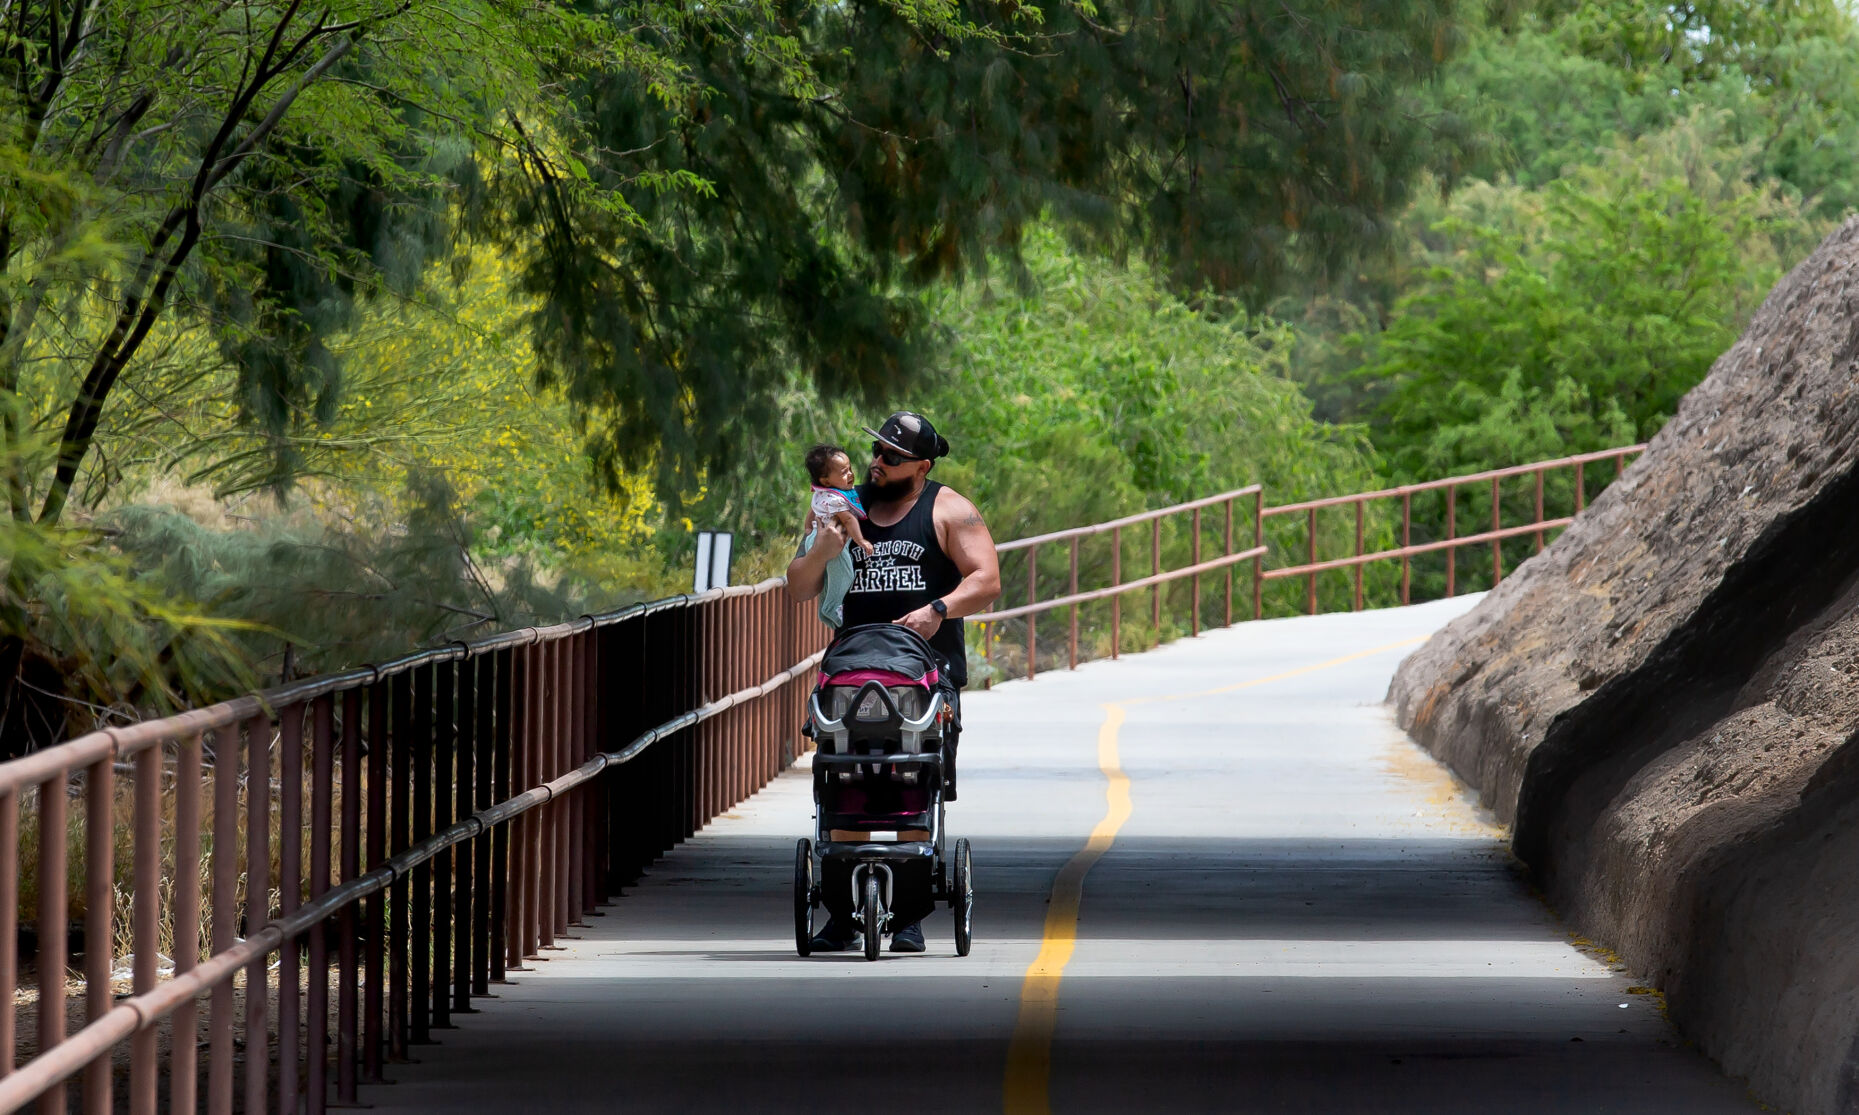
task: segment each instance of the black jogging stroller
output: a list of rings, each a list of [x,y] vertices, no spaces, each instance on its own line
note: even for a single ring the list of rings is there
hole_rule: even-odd
[[[824,894],[825,879],[851,887],[849,912],[863,933],[865,959],[875,960],[888,927],[914,923],[944,900],[954,909],[956,955],[967,956],[971,946],[972,875],[968,841],[956,840],[952,855],[945,855],[943,743],[959,728],[936,652],[917,632],[898,624],[871,624],[845,629],[826,652],[809,706],[809,725],[817,747],[812,766],[816,836],[798,841],[794,887],[796,947],[802,957],[809,955],[815,908],[839,906]]]

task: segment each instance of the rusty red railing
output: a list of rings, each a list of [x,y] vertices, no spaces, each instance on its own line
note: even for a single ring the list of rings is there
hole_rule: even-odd
[[[548,952],[655,858],[764,784],[799,752],[802,705],[826,635],[810,603],[789,602],[775,579],[429,651],[153,721],[93,733],[0,766],[0,1111],[64,1112],[74,1097],[85,1112],[130,1111],[311,1111],[347,1104],[508,976]],[[1026,602],[976,617],[991,665],[997,625],[1025,619],[1027,675],[1036,672],[1039,614],[1069,608],[1068,664],[1080,662],[1079,606],[1109,600],[1111,656],[1121,647],[1123,596],[1148,588],[1154,639],[1163,638],[1163,587],[1188,581],[1192,634],[1203,625],[1203,578],[1223,573],[1225,624],[1234,621],[1234,567],[1252,562],[1252,617],[1262,616],[1265,583],[1304,576],[1311,611],[1319,573],[1354,570],[1353,607],[1363,607],[1362,568],[1399,559],[1404,603],[1414,556],[1445,550],[1447,595],[1456,591],[1453,556],[1463,546],[1493,546],[1492,583],[1501,580],[1504,540],[1566,527],[1571,517],[1544,518],[1543,474],[1572,467],[1577,513],[1585,502],[1584,465],[1611,459],[1620,473],[1632,447],[1397,488],[1270,508],[1259,485],[1106,522],[1002,544],[1002,553],[1027,552]],[[1266,569],[1268,519],[1304,515],[1306,563]],[[1354,553],[1318,561],[1317,511],[1354,506]],[[1402,500],[1401,546],[1366,553],[1364,524],[1375,501]],[[1530,523],[1502,525],[1498,483],[1533,473],[1536,494]],[[1443,491],[1446,538],[1413,543],[1413,495]],[[1456,535],[1457,492],[1490,484],[1491,529]],[[81,1002],[67,997],[74,850],[81,880]],[[1039,552],[1062,545],[1069,551],[1067,592],[1039,600]],[[1108,535],[1111,585],[1080,589],[1081,545]],[[1123,532],[1148,524],[1149,572],[1123,580]],[[1164,522],[1185,517],[1190,532],[1185,565],[1162,569]],[[18,920],[28,878],[36,905],[37,949],[22,972]],[[29,1034],[17,1028],[21,984],[38,988]],[[1204,557],[1206,511],[1220,511],[1219,555]],[[205,998],[205,1058],[196,1054]]]
[[[1265,553],[1258,527],[1262,524],[1263,490],[1258,484],[1173,506],[1134,514],[1110,521],[1012,541],[996,546],[998,554],[1027,550],[1027,604],[977,615],[970,620],[982,624],[982,641],[987,662],[993,664],[992,626],[1007,619],[1026,617],[1027,677],[1037,675],[1037,614],[1061,607],[1070,608],[1068,662],[1073,669],[1080,659],[1078,605],[1108,598],[1112,604],[1111,658],[1118,656],[1121,637],[1122,595],[1145,588],[1151,589],[1154,626],[1160,631],[1161,585],[1184,578],[1192,578],[1194,634],[1198,634],[1203,574],[1225,570],[1226,624],[1232,624],[1232,567],[1246,560],[1259,560]],[[1078,585],[1080,545],[1085,538],[1110,534],[1113,585],[1081,592]],[[1044,601],[1038,600],[1038,554],[1040,547],[1060,543],[1069,545],[1070,583],[1066,595]],[[1167,572],[1161,569],[1161,529],[1166,517],[1188,514],[1192,521],[1192,563]],[[1150,525],[1152,570],[1149,576],[1123,582],[1121,564],[1123,529],[1145,523]],[[1201,561],[1202,515],[1205,508],[1218,506],[1224,511],[1224,553],[1218,558]],[[1237,502],[1247,498],[1253,509],[1254,546],[1242,551],[1234,551],[1234,509]]]
[[[1493,586],[1503,580],[1503,540],[1533,534],[1536,552],[1545,545],[1545,532],[1566,527],[1585,506],[1585,465],[1612,460],[1616,478],[1625,472],[1626,458],[1644,451],[1642,444],[1363,493],[1334,497],[1264,508],[1264,517],[1305,514],[1309,560],[1304,564],[1262,571],[1262,580],[1306,577],[1308,613],[1318,613],[1316,576],[1323,571],[1348,568],[1354,571],[1353,608],[1359,611],[1363,605],[1362,569],[1370,563],[1395,560],[1401,561],[1400,603],[1411,604],[1411,560],[1422,554],[1445,551],[1445,596],[1456,595],[1456,559],[1459,548],[1487,545],[1491,546]],[[1321,561],[1317,560],[1317,512],[1322,509],[1352,505],[1355,511],[1355,552],[1350,556]],[[1364,553],[1365,508],[1374,501],[1401,499],[1401,546]],[[1413,495],[1434,491],[1443,492],[1446,538],[1422,544],[1412,544]],[[1461,488],[1489,484],[1490,529],[1468,535],[1457,535],[1457,494]],[[1528,523],[1502,526],[1501,481],[1522,476],[1534,477],[1533,515]],[[1551,519],[1544,518],[1544,478],[1547,473],[1567,468],[1573,472],[1573,510],[1570,515]]]
[[[1035,677],[1038,669],[1037,616],[1059,608],[1069,608],[1068,668],[1081,662],[1079,605],[1110,600],[1109,657],[1118,657],[1122,642],[1122,596],[1146,588],[1151,592],[1150,627],[1154,646],[1164,638],[1162,586],[1190,578],[1188,633],[1198,635],[1202,625],[1202,576],[1225,570],[1225,626],[1233,623],[1233,566],[1252,562],[1252,619],[1264,617],[1264,585],[1277,579],[1304,578],[1306,612],[1319,611],[1318,575],[1344,568],[1353,572],[1351,606],[1356,611],[1364,606],[1363,568],[1378,562],[1400,561],[1400,603],[1412,603],[1412,559],[1423,554],[1445,552],[1445,596],[1457,594],[1457,551],[1468,546],[1491,546],[1491,584],[1502,582],[1504,540],[1533,534],[1537,552],[1545,545],[1545,532],[1565,528],[1586,505],[1587,464],[1613,461],[1616,478],[1625,471],[1627,458],[1645,450],[1641,444],[1386,489],[1271,506],[1259,484],[1106,522],[1012,541],[996,546],[1000,554],[1027,551],[1024,603],[970,617],[980,627],[979,638],[990,685],[994,673],[997,626],[1005,621],[1025,619],[1024,677]],[[1304,517],[1303,563],[1268,569],[1267,520],[1291,516]],[[1338,508],[1354,509],[1354,546],[1349,555],[1319,560],[1318,512]],[[1110,534],[1110,586],[1079,590],[1079,551],[1083,539]],[[1366,547],[1366,529],[1372,504],[1400,499],[1400,546],[1370,551]],[[1058,544],[1068,545],[1070,578],[1065,594],[1040,600],[1038,550]],[[1457,534],[1458,492],[1474,486],[1489,486],[1490,528],[1473,534]],[[1150,571],[1146,577],[1123,580],[1123,529],[1144,523],[1150,526]],[[1414,543],[1414,496],[1437,491],[1443,494],[1444,539]],[[1534,478],[1533,514],[1526,523],[1503,525],[1501,482],[1525,476]],[[1564,469],[1572,471],[1573,511],[1568,516],[1545,518],[1544,476]],[[1163,523],[1187,517],[1190,546],[1187,564],[1165,571],[1162,567]],[[1223,553],[1203,561],[1203,511],[1211,506],[1224,508]],[[1243,551],[1234,549],[1235,506],[1248,505],[1252,545]]]
[[[802,703],[826,636],[810,605],[789,602],[776,579],[450,646],[154,721],[96,732],[0,766],[0,1111],[65,1112],[73,1077],[85,1112],[197,1111],[312,1111],[356,1103],[358,1083],[382,1080],[389,1066],[564,937],[662,852],[765,783],[798,754]],[[37,814],[24,835],[36,841],[37,1017],[20,1065],[17,1019],[21,822]],[[66,1033],[72,803],[81,813],[83,1026]],[[126,841],[130,872],[119,888],[116,845]],[[195,1054],[204,995],[207,1039],[204,1063]],[[120,931],[134,960],[118,969]],[[133,783],[127,803],[119,799],[118,777]]]

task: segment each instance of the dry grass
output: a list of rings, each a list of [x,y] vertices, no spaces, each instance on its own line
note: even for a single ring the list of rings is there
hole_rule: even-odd
[[[213,792],[215,768],[210,758],[203,763],[200,797],[199,861],[188,869],[174,862],[178,828],[173,749],[163,756],[158,830],[160,834],[158,903],[159,951],[168,958],[175,955],[173,914],[175,889],[185,880],[196,889],[201,917],[197,956],[205,958],[211,938],[215,811]],[[116,767],[111,815],[112,831],[113,952],[119,956],[133,950],[135,768],[121,763]],[[89,836],[84,772],[77,772],[69,781],[65,838],[68,869],[65,891],[72,928],[88,919],[86,849]],[[41,901],[40,854],[41,833],[39,793],[34,789],[23,793],[19,812],[18,915],[21,926],[37,926]],[[246,906],[248,829],[250,784],[242,770],[236,800],[235,837],[238,866],[233,908],[242,912]],[[282,872],[281,780],[274,776],[269,785],[267,877],[275,883]],[[309,779],[303,776],[300,880],[308,879],[311,843]],[[338,825],[329,832],[331,865],[340,864],[342,835]],[[333,789],[332,816],[339,817],[343,790],[338,779]],[[275,884],[270,891],[267,909],[275,914],[281,894]],[[271,770],[278,771],[278,745],[273,736]],[[309,893],[306,882],[300,884],[300,900]],[[365,793],[365,775],[356,792]],[[309,773],[306,761],[299,777]]]
[[[246,977],[242,972],[234,978],[232,991],[234,1111],[244,1112],[244,1084],[247,1060]],[[23,1064],[38,1054],[39,999],[37,973],[33,973],[34,988],[16,993],[18,1028],[14,1052],[15,1062]],[[203,1105],[211,1069],[208,1041],[210,996],[198,998],[194,1037],[196,1049],[196,1089]],[[128,1110],[131,1072],[131,1043],[122,1041],[110,1050],[111,1090],[115,1110]],[[170,1018],[156,1027],[159,1076],[160,1110],[168,1110],[172,1068],[173,1022]],[[84,979],[67,975],[65,987],[66,1034],[75,1033],[87,1023]],[[269,957],[267,988],[267,1025],[274,1034],[277,1023],[279,972],[278,957]],[[332,965],[329,975],[328,1020],[329,1047],[332,1051],[336,1031],[337,971]],[[270,1088],[274,1093],[278,1086],[279,1050],[270,1032],[266,1037]],[[82,1073],[67,1082],[67,1109],[72,1112],[82,1111],[83,1081]],[[299,1035],[308,1043],[307,995],[299,995]],[[111,981],[114,995],[119,997],[131,991],[127,973]],[[309,1067],[305,1064],[299,1072],[300,1085]]]
[[[173,747],[163,753],[159,807],[159,879],[155,894],[158,962],[161,979],[172,977],[174,957],[190,943],[176,941],[174,897],[180,887],[194,888],[201,917],[192,946],[197,963],[210,955],[215,915],[232,917],[234,937],[244,935],[248,878],[246,855],[251,785],[242,768],[236,801],[235,846],[230,853],[238,857],[234,901],[219,909],[211,899],[215,849],[212,755],[205,756],[200,789],[199,860],[189,865],[176,864],[176,771]],[[134,827],[136,768],[125,763],[116,767],[112,798],[111,933],[113,999],[131,992],[129,955],[134,952]],[[74,1033],[84,1025],[86,993],[82,951],[86,935],[78,926],[87,920],[85,853],[88,838],[84,773],[70,779],[64,837],[70,872],[65,885],[70,914],[67,929],[71,953],[62,987],[68,1016],[67,1033]],[[22,795],[19,830],[20,926],[36,930],[42,894],[39,868],[40,804],[37,791]],[[15,994],[16,1032],[15,1064],[36,1056],[41,989],[35,955],[22,956],[19,986]],[[268,869],[272,884],[266,897],[267,917],[280,909],[281,830],[278,740],[274,732],[270,745]],[[308,880],[311,839],[307,761],[295,770],[305,785],[299,880]],[[112,1054],[126,1082],[128,1046],[125,1041]],[[331,831],[331,866],[341,863],[341,833]],[[334,787],[332,815],[340,817],[341,786]],[[299,898],[307,898],[307,883],[302,883]],[[237,1013],[243,1028],[243,1005]]]

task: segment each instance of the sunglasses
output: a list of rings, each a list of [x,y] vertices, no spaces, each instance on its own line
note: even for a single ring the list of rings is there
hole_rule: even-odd
[[[905,455],[889,449],[879,442],[873,441],[872,446],[872,456],[888,467],[896,467],[908,463],[923,460],[923,458]]]

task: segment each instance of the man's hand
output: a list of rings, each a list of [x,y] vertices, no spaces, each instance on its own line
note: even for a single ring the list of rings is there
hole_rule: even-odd
[[[942,623],[942,617],[927,605],[910,612],[894,622],[910,628],[927,639],[933,636]]]
[[[845,530],[832,516],[822,521],[816,518],[814,522],[817,532],[813,546],[808,556],[818,556],[822,569],[825,563],[834,559],[843,551],[848,542]]]
[[[843,528],[834,520],[818,521],[809,516],[808,526],[816,530],[812,548],[794,558],[787,568],[787,595],[794,601],[810,600],[818,596],[824,588],[826,566],[843,551],[847,543],[847,536]]]

